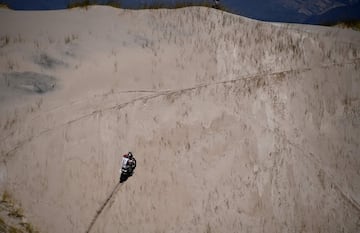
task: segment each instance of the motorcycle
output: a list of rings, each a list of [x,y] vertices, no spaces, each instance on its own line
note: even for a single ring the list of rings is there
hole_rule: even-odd
[[[125,181],[134,174],[134,171],[136,167],[136,162],[135,158],[131,158],[133,159],[129,159],[128,164],[126,168],[122,168],[121,170],[120,181],[120,183],[126,182]]]

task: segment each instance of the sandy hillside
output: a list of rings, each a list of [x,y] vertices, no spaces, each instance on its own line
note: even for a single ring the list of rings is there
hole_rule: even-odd
[[[19,12],[0,8],[0,192],[7,191],[22,207],[29,221],[43,233],[86,232],[96,213],[118,184],[121,155],[130,150],[136,155],[138,165],[135,175],[118,188],[91,228],[91,232],[275,232],[360,232],[360,32],[335,28],[264,23],[206,8],[187,8],[175,10],[131,11],[104,7],[59,11]]]

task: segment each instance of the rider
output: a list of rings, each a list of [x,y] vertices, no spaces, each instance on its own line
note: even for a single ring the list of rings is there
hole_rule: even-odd
[[[130,152],[126,153],[128,154],[123,155],[122,162],[122,170],[121,168],[122,173],[127,174],[130,176],[132,175],[134,168],[135,170],[136,165],[136,161],[132,153]]]

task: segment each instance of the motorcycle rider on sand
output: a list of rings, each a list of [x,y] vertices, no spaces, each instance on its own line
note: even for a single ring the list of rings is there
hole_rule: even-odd
[[[123,155],[122,161],[121,174],[120,179],[120,183],[124,182],[129,177],[133,175],[133,172],[136,166],[136,161],[132,153],[130,152],[126,153],[128,154]]]

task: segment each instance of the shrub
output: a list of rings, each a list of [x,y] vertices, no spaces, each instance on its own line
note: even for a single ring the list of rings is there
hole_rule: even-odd
[[[1,202],[11,202],[12,198],[11,200],[11,195],[5,190],[2,195]]]
[[[171,4],[165,3],[165,1],[163,0],[155,0],[157,1],[148,2],[144,2],[143,4],[136,8],[137,9],[159,9],[163,8],[174,9],[187,7],[194,6],[213,7],[215,8],[212,3],[212,1],[206,0],[205,0],[201,2],[193,2],[190,0],[183,0],[175,1],[175,3],[169,3]],[[77,0],[70,2],[67,7],[68,8],[74,8],[78,7],[87,9],[89,6],[94,5],[106,5],[117,8],[121,8],[121,1],[119,0],[111,0],[105,3],[98,2],[97,0]],[[217,9],[230,12],[230,11],[220,4],[216,7]]]
[[[23,210],[20,208],[15,208],[11,210],[8,214],[9,216],[13,217],[20,218],[24,216],[23,214]]]
[[[7,226],[2,218],[0,216],[0,232],[6,232]]]
[[[16,228],[12,226],[9,226],[9,231],[7,232],[12,233],[23,233],[21,230]]]
[[[213,7],[215,8],[212,3],[212,1],[207,1],[205,0],[201,2],[194,2],[189,0],[185,0],[181,1],[182,0],[176,1],[172,4],[165,4],[163,1],[159,0],[158,1],[154,1],[150,3],[144,3],[141,7],[140,5],[139,9],[158,9],[163,8],[174,9],[188,7],[194,6]],[[217,9],[230,12],[230,11],[220,4],[216,7]]]
[[[38,232],[31,224],[27,223],[22,223],[21,225],[23,226],[28,233],[38,233]]]
[[[0,8],[5,8],[9,9],[9,8],[6,2],[2,0],[0,0]]]
[[[360,21],[358,20],[344,20],[346,21],[329,22],[323,23],[320,25],[327,26],[341,26],[346,28],[350,28],[356,30],[360,30]]]
[[[74,1],[69,3],[67,8],[74,8],[78,7],[82,8],[86,8],[91,5],[95,5],[89,0],[83,0],[81,1]]]
[[[0,45],[1,43],[0,47],[3,47],[9,44],[10,40],[9,36],[2,36],[0,39]]]
[[[107,5],[112,7],[119,8],[121,7],[120,1],[112,0],[108,1],[104,3],[99,2],[95,0],[75,0],[77,1],[73,1],[68,4],[67,8],[74,8],[78,7],[87,9],[89,6],[94,5]]]
[[[119,1],[111,1],[107,3],[106,4],[106,5],[116,8],[121,8],[121,5]]]

